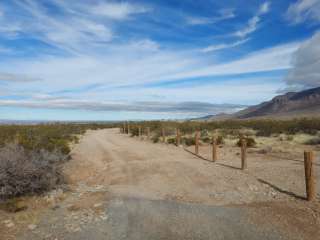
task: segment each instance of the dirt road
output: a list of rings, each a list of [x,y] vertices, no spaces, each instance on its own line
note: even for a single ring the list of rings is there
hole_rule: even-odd
[[[237,167],[239,157],[232,151],[227,151],[218,163],[214,163],[202,160],[184,150],[171,145],[157,144],[120,134],[117,128],[108,130],[88,131],[72,152],[72,159],[65,165],[65,174],[69,183],[69,191],[56,191],[47,196],[48,207],[38,213],[34,220],[33,227],[27,226],[18,233],[18,239],[178,239],[316,239],[319,234],[319,203],[306,203],[303,199],[303,171],[298,170],[302,167],[294,162],[286,162],[287,166],[281,171],[283,162],[265,161],[265,168],[261,170],[261,159],[252,159],[252,168],[247,171],[241,171]],[[293,183],[289,177],[288,184],[280,182],[293,174]],[[278,176],[284,170],[286,175]],[[273,171],[275,177],[270,178]]]

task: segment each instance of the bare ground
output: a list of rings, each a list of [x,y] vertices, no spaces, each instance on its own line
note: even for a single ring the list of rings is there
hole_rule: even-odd
[[[210,146],[202,146],[200,150],[202,158],[195,156],[181,147],[163,144],[154,144],[148,141],[119,134],[117,128],[108,130],[88,131],[77,146],[73,148],[71,161],[65,165],[65,174],[68,179],[68,191],[55,191],[43,197],[30,198],[25,201],[29,208],[25,211],[13,214],[0,212],[0,239],[89,239],[163,239],[320,239],[320,206],[319,199],[313,203],[307,203],[304,199],[305,188],[302,149],[293,148],[286,152],[259,154],[254,150],[249,151],[248,170],[244,171],[239,170],[240,162],[239,149],[229,146],[219,149],[219,159],[217,163],[210,162]],[[320,171],[320,161],[317,157],[316,172]],[[318,194],[320,191],[320,184],[318,184]],[[320,177],[317,173],[318,183]],[[193,148],[187,149],[192,152]]]

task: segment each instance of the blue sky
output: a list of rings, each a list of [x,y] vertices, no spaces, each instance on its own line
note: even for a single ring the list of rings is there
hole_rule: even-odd
[[[98,0],[1,0],[0,5],[0,119],[33,120],[106,120],[182,118],[237,111],[247,105],[253,105],[269,99],[280,93],[293,90],[295,91],[320,86],[320,0],[263,1],[245,0],[186,0],[120,1]]]

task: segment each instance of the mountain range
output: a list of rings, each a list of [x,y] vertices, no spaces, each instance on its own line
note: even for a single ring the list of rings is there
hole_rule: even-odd
[[[304,117],[315,117],[320,116],[320,87],[306,90],[299,92],[289,92],[283,95],[276,96],[272,100],[253,106],[247,108],[233,114],[229,114],[211,115],[201,118],[201,120],[208,120],[239,119],[262,118],[281,118]]]

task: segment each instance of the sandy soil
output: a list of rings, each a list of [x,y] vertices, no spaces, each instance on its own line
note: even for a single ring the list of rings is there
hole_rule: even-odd
[[[66,166],[65,172],[72,184],[98,185],[109,186],[109,190],[113,195],[141,197],[150,199],[175,200],[217,205],[236,204],[264,201],[278,201],[304,197],[305,193],[303,159],[302,150],[299,156],[294,157],[287,154],[285,158],[271,154],[267,155],[257,154],[251,151],[248,156],[248,171],[239,171],[240,163],[239,149],[235,147],[225,147],[219,149],[219,160],[216,164],[210,161],[211,148],[207,146],[200,147],[200,153],[205,159],[199,158],[191,154],[181,147],[177,148],[173,145],[157,144],[118,134],[117,130],[105,130],[96,132],[88,132],[82,142],[72,150],[72,159]],[[316,172],[320,169],[320,161],[317,157]],[[188,151],[193,152],[193,147],[189,147]],[[320,190],[320,183],[317,189]]]
[[[317,202],[308,203],[304,200],[305,192],[304,179],[303,154],[302,149],[294,148],[291,152],[273,152],[266,154],[258,154],[256,149],[250,150],[248,157],[248,170],[244,171],[239,170],[240,164],[239,148],[228,146],[219,149],[219,159],[216,163],[210,162],[211,146],[200,146],[201,158],[192,155],[193,147],[186,149],[165,144],[154,144],[148,141],[130,137],[120,134],[118,128],[108,130],[88,131],[78,144],[73,148],[72,158],[65,166],[65,174],[69,183],[69,191],[55,192],[38,201],[38,211],[33,221],[35,228],[28,223],[26,219],[19,221],[17,215],[3,214],[0,224],[4,229],[10,220],[16,226],[21,226],[18,231],[11,231],[11,227],[7,228],[10,233],[3,239],[14,239],[18,235],[22,239],[74,239],[66,237],[66,233],[79,233],[93,222],[95,227],[108,219],[108,209],[117,208],[118,204],[114,199],[141,199],[147,201],[156,201],[149,205],[159,208],[159,200],[163,206],[170,202],[176,202],[180,204],[198,204],[193,206],[206,206],[208,212],[213,212],[212,208],[219,206],[245,210],[249,223],[263,228],[280,232],[287,239],[316,239],[320,234],[320,211],[319,194]],[[320,159],[316,158],[316,173],[320,171]],[[138,203],[124,202],[125,206],[131,206]],[[281,236],[267,239],[283,239]],[[188,209],[188,205],[183,205],[182,209]],[[34,207],[25,212],[31,211],[36,212]],[[319,182],[320,174],[317,174],[317,182]],[[320,183],[317,190],[320,194]],[[203,217],[210,219],[212,215]],[[55,231],[51,226],[57,226]],[[260,235],[255,233],[258,240]],[[239,217],[236,212],[235,218]],[[104,239],[98,237],[94,239]]]

